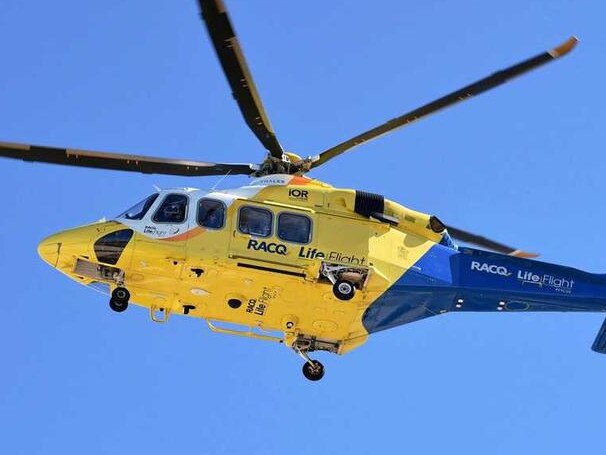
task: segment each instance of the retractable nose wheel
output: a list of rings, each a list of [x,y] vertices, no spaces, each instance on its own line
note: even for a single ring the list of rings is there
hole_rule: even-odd
[[[302,368],[303,375],[310,381],[317,381],[323,378],[325,372],[323,364],[316,360],[312,360],[305,363]]]
[[[130,293],[126,288],[122,287],[117,287],[113,292],[109,304],[110,308],[114,311],[118,312],[122,312],[126,310],[128,306],[128,304],[130,297]]]
[[[336,297],[341,300],[350,300],[355,294],[355,288],[354,284],[349,281],[340,279],[334,283],[333,288],[333,292]]]

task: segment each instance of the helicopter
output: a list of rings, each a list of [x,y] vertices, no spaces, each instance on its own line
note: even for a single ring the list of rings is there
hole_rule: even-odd
[[[132,304],[146,308],[153,322],[166,323],[173,314],[204,319],[212,331],[284,344],[303,359],[302,374],[311,381],[321,380],[325,373],[323,364],[309,356],[316,350],[343,355],[364,344],[373,333],[450,312],[486,312],[569,311],[606,312],[606,276],[535,260],[536,255],[444,223],[436,216],[415,211],[375,193],[335,187],[307,176],[310,171],[358,146],[501,85],[514,78],[567,55],[578,44],[575,36],[554,48],[499,71],[305,159],[282,148],[263,107],[224,3],[220,0],[199,0],[200,13],[233,95],[245,121],[268,154],[260,163],[214,163],[0,142],[0,156],[25,161],[124,171],[192,177],[246,175],[252,179],[240,188],[203,190],[188,188],[160,189],[113,218],[59,232],[41,240],[37,251],[45,262],[80,284],[108,293],[110,309],[120,314]],[[606,321],[591,348],[606,354]],[[456,242],[471,244],[483,249],[459,246]]]

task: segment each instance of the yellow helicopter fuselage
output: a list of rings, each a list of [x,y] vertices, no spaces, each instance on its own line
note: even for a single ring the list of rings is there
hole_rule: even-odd
[[[315,341],[319,347],[333,352],[344,353],[363,343],[369,334],[362,323],[362,317],[372,303],[444,236],[430,228],[430,216],[410,210],[372,194],[337,188],[305,177],[274,175],[255,179],[250,185],[233,190],[205,191],[188,188],[162,191],[141,219],[132,220],[126,215],[111,221],[102,221],[56,234],[42,241],[38,251],[46,261],[73,279],[85,285],[128,288],[131,302],[149,309],[154,320],[165,321],[170,314],[178,314],[206,319],[214,330],[282,341],[290,345],[299,337]],[[155,222],[156,213],[171,195],[183,195],[187,202],[182,222]],[[224,208],[223,219],[211,229],[199,218],[205,202],[220,202]],[[252,210],[270,219],[269,230],[255,232],[243,227],[242,214]],[[355,286],[355,294],[348,300],[339,299],[332,290],[338,277],[346,277]],[[288,232],[292,220],[301,221],[308,229],[303,238],[295,238]],[[132,236],[120,245],[120,232]],[[110,239],[107,244],[99,246],[103,238]],[[381,213],[368,212],[380,206]]]

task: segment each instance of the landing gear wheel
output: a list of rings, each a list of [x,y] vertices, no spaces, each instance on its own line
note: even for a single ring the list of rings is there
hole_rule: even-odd
[[[109,303],[110,308],[114,311],[118,312],[122,312],[126,310],[128,306],[128,304],[130,297],[130,293],[126,288],[122,287],[116,287],[112,293],[112,296]]]
[[[128,303],[128,302],[130,298],[130,294],[128,290],[126,288],[122,287],[116,287],[112,293],[112,299],[115,300]]]
[[[354,284],[346,280],[338,279],[333,286],[333,292],[336,297],[341,300],[350,300],[355,294],[355,288]]]
[[[122,312],[126,310],[128,306],[128,302],[120,301],[112,298],[109,303],[109,305],[112,310],[116,312]]]
[[[303,374],[308,380],[313,381],[317,381],[323,378],[325,372],[324,367],[320,362],[316,360],[312,360],[311,362],[307,362],[303,365],[302,370]]]

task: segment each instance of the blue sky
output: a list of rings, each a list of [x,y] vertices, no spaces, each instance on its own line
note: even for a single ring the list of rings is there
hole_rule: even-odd
[[[211,187],[217,179],[188,179],[69,168],[1,160],[0,181],[4,201],[0,226],[0,270],[4,284],[0,405],[0,452],[13,454],[80,453],[320,453],[563,453],[596,451],[603,445],[605,358],[589,350],[604,316],[597,314],[456,314],[433,318],[372,336],[368,344],[344,357],[319,356],[328,369],[324,381],[310,384],[300,376],[300,360],[282,346],[212,334],[201,321],[175,317],[166,325],[152,324],[144,310],[136,307],[120,315],[110,312],[105,297],[62,277],[36,257],[36,244],[47,234],[118,213],[152,191],[152,185]],[[340,157],[311,175],[336,185],[381,193],[412,208],[439,215],[445,222],[541,253],[543,260],[606,273],[603,236],[606,154],[604,94],[606,37],[603,2],[573,0],[488,2],[479,0],[406,2],[226,0],[271,121],[284,147],[307,156],[503,67],[547,49],[576,33],[582,40],[573,54],[510,84]],[[241,119],[201,24],[194,0],[21,1],[3,0],[0,18],[0,140],[217,161],[257,162],[264,152]],[[221,184],[234,187],[247,181],[239,176]]]

